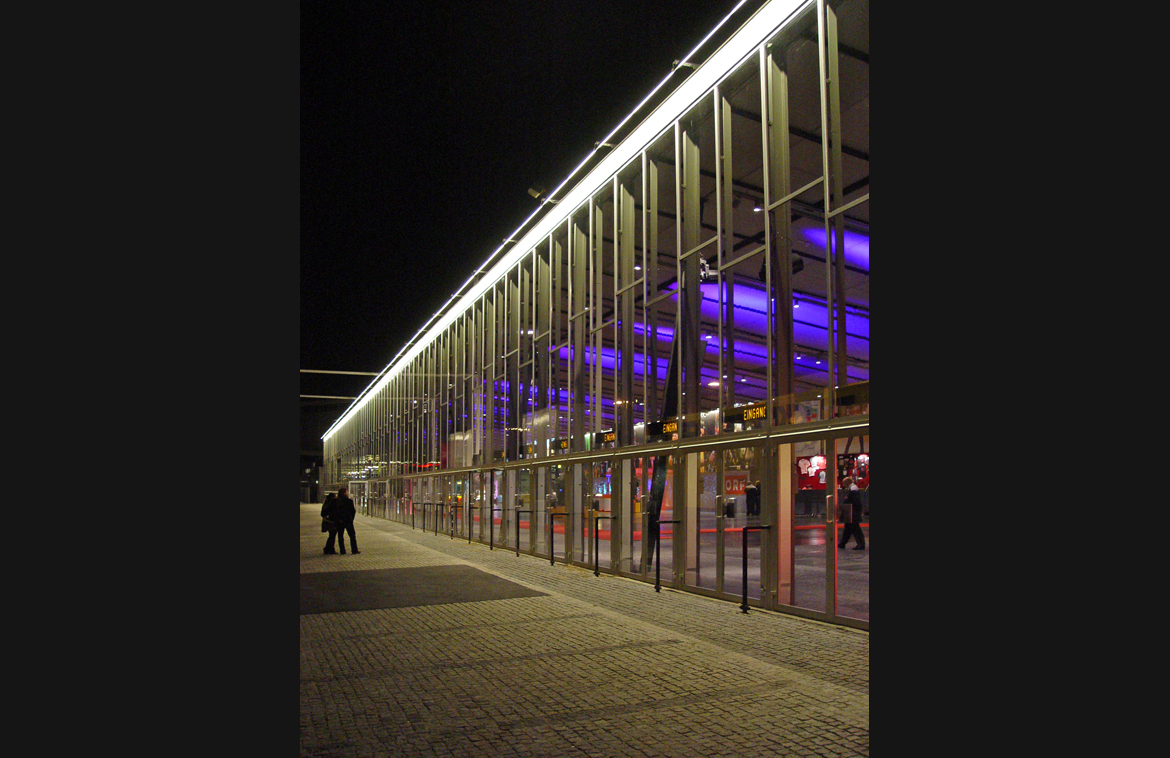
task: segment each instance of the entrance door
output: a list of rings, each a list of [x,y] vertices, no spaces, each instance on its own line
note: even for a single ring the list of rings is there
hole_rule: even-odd
[[[721,480],[724,499],[723,520],[723,574],[722,591],[724,595],[742,600],[746,592],[748,605],[761,605],[767,598],[766,588],[769,584],[769,573],[762,570],[765,557],[772,554],[771,544],[775,539],[776,525],[773,518],[763,519],[764,492],[775,492],[771,474],[774,468],[767,465],[763,444],[723,449]]]
[[[682,579],[686,585],[714,592],[722,592],[724,544],[724,506],[734,495],[728,492],[723,471],[723,457],[718,451],[706,450],[687,454],[687,469],[689,473],[680,510],[685,514],[685,568]],[[729,481],[736,483],[740,480],[734,475]]]
[[[452,533],[455,537],[470,538],[471,494],[470,475],[465,473],[453,476],[452,483],[451,507],[453,523]]]
[[[352,480],[347,483],[349,496],[353,500],[357,514],[369,515],[369,503],[367,482],[363,480]]]
[[[566,537],[569,511],[565,480],[566,465],[562,464],[552,464],[537,468],[536,487],[534,491],[534,500],[536,539],[536,554],[544,556],[551,556],[555,559],[568,560]],[[549,538],[550,530],[552,534],[551,542]]]
[[[507,533],[506,527],[508,523],[506,516],[506,499],[507,484],[504,470],[500,469],[490,471],[488,485],[489,501],[486,515],[489,520],[488,529],[489,540],[492,545],[504,546]]]
[[[578,485],[569,484],[576,496],[570,501],[570,511],[563,520],[573,528],[573,561],[608,572],[614,568],[614,545],[613,536],[616,532],[620,494],[614,490],[619,486],[623,461],[607,459],[573,465],[574,477]]]

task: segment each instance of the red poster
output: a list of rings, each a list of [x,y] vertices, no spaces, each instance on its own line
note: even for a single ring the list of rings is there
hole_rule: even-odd
[[[748,482],[748,472],[726,472],[724,479],[724,495],[729,497],[744,496],[745,492],[745,488]]]
[[[799,488],[804,489],[826,489],[825,477],[827,462],[824,456],[817,455],[809,457],[800,457],[797,462],[799,470]]]

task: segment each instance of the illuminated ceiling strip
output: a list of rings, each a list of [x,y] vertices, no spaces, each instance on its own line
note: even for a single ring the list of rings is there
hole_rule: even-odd
[[[427,330],[439,334],[466,309],[448,308],[457,299],[472,303],[494,285],[516,264],[616,173],[672,125],[674,121],[768,39],[801,8],[815,0],[773,0],[760,9],[704,63],[700,66],[624,140],[617,146],[545,216],[519,240],[508,254],[494,265],[486,276],[461,297],[458,293],[483,271],[482,265],[408,342],[383,371],[321,438],[326,440],[431,342],[414,341]],[[606,143],[674,74],[673,70],[600,144]],[[741,0],[682,61],[686,62],[747,0]],[[600,148],[601,144],[548,196],[553,197]],[[522,229],[544,210],[543,204],[517,228]],[[488,257],[489,262],[511,241],[511,237]]]
[[[381,372],[344,371],[322,370],[310,370],[300,369],[300,373],[328,374],[343,375],[379,376]]]

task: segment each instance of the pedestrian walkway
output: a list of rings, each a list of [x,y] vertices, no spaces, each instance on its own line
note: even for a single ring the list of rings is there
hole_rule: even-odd
[[[359,515],[355,524],[360,555],[324,555],[318,505],[301,504],[300,735],[301,756],[595,756],[599,758],[622,756],[860,756],[869,754],[869,633],[756,609],[743,615],[736,604],[639,582],[498,549]]]

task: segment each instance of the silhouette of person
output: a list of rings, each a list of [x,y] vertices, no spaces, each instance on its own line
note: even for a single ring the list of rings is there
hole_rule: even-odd
[[[323,530],[328,531],[328,535],[327,541],[324,547],[324,554],[329,555],[336,554],[334,543],[338,532],[337,523],[335,519],[336,493],[329,493],[324,502],[321,511],[321,517],[323,521]]]
[[[344,533],[348,533],[350,540],[351,553],[360,554],[357,546],[354,525],[354,519],[356,515],[356,510],[353,500],[348,496],[346,487],[339,488],[336,504],[334,508],[335,520],[337,524],[338,550],[340,554],[346,554]]]
[[[760,495],[759,482],[749,483],[745,488],[746,509],[748,517],[759,517],[761,501]]]
[[[846,490],[846,517],[838,544],[839,549],[845,548],[850,536],[854,537],[856,541],[855,550],[865,550],[865,537],[860,525],[862,514],[862,506],[860,490],[851,477],[845,477],[842,481],[842,488]]]

